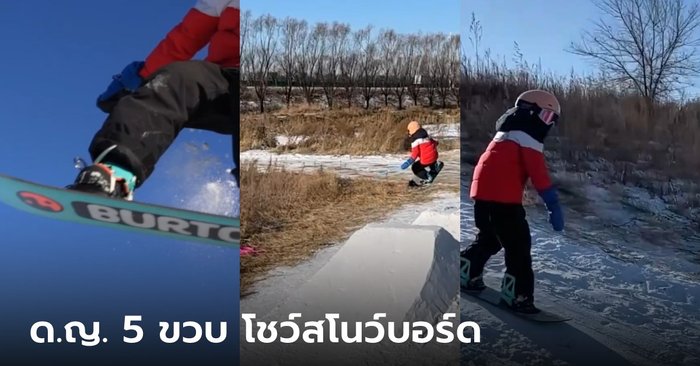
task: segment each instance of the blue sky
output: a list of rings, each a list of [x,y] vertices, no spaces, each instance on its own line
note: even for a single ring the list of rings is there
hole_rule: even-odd
[[[353,29],[359,29],[371,24],[378,29],[384,28],[393,29],[400,33],[430,33],[434,32],[455,33],[459,32],[459,16],[457,10],[459,6],[459,0],[443,0],[427,1],[411,0],[407,1],[389,0],[324,1],[304,0],[295,1],[273,0],[253,0],[249,1],[241,0],[242,11],[251,10],[254,16],[269,14],[279,18],[289,17],[306,20],[311,23],[336,21],[350,24]]]
[[[157,320],[227,320],[234,323],[238,318],[238,251],[104,228],[55,221],[21,212],[0,204],[0,321],[4,329],[0,341],[0,364],[7,364],[8,348],[28,350],[27,356],[53,357],[48,353],[76,351],[72,347],[32,348],[26,336],[32,322],[42,319],[100,321],[115,341],[120,337],[121,315],[142,314],[146,324],[157,324]],[[142,60],[195,3],[191,0],[104,1],[62,0],[0,1],[0,73],[0,122],[4,128],[0,136],[0,173],[57,186],[64,186],[72,182],[77,173],[71,162],[76,155],[90,161],[87,149],[91,139],[106,117],[95,105],[96,96],[105,89],[112,76],[133,60]],[[225,177],[224,169],[231,166],[230,137],[206,132],[185,131],[165,156],[153,175],[136,194],[137,199],[147,202],[177,205],[176,195],[186,191],[179,183],[185,178],[179,164],[188,157],[187,144],[210,147],[192,159],[206,158],[219,161],[215,171],[205,172],[214,177]],[[237,359],[237,348],[230,348],[211,350],[224,363]],[[174,359],[183,355],[170,346],[169,353]],[[152,328],[149,332],[151,342],[158,334]],[[238,336],[236,331],[230,334],[231,339]]]
[[[460,31],[462,35],[462,45],[467,55],[474,55],[473,46],[466,37],[472,12],[481,23],[482,28],[481,54],[487,49],[501,61],[505,57],[505,61],[512,66],[514,51],[514,42],[517,42],[524,59],[530,63],[537,63],[540,58],[543,69],[562,74],[568,74],[572,68],[578,73],[589,73],[594,69],[592,64],[581,57],[565,52],[571,42],[580,40],[581,29],[590,29],[591,22],[601,15],[591,0],[568,0],[564,1],[548,0],[530,0],[526,1],[504,0],[462,0]]]

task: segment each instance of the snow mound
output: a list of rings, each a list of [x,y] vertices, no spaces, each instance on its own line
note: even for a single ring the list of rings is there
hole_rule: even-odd
[[[438,226],[420,226],[401,224],[370,224],[355,233],[324,267],[299,289],[294,300],[287,304],[288,312],[301,311],[308,315],[318,316],[328,312],[340,312],[342,319],[363,320],[370,319],[374,313],[387,313],[387,319],[404,320],[433,320],[442,315],[458,295],[458,257],[459,243],[449,232]]]
[[[460,214],[457,212],[451,212],[449,213],[433,211],[424,211],[411,223],[414,225],[428,225],[441,226],[455,238],[459,238],[460,232]]]
[[[459,243],[450,233],[441,227],[390,223],[375,223],[367,225],[353,234],[328,262],[305,283],[298,288],[293,296],[269,315],[259,317],[254,321],[285,321],[291,313],[302,313],[297,323],[324,319],[327,313],[339,314],[339,322],[348,322],[350,335],[355,334],[354,322],[371,321],[374,313],[385,313],[386,317],[379,320],[383,324],[389,321],[397,322],[395,329],[400,332],[400,321],[427,321],[436,325],[445,313],[454,312],[459,293],[458,255]],[[283,345],[277,344],[242,343],[242,362],[249,360],[262,364],[273,364],[283,358],[286,364],[303,364],[313,360],[315,364],[398,364],[398,359],[417,365],[455,364],[459,353],[459,343],[439,344],[433,342],[423,345],[410,342],[403,344],[390,344],[385,336],[384,342],[377,344],[309,344],[299,343]],[[366,336],[371,337],[377,334],[365,329]],[[336,334],[340,334],[340,325],[336,323]],[[452,320],[455,329],[459,317]]]

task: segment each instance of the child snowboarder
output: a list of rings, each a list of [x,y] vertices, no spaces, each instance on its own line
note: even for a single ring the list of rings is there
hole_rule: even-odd
[[[442,168],[444,164],[438,160],[439,155],[437,149],[438,141],[429,136],[428,132],[419,125],[418,121],[411,121],[407,126],[409,140],[411,144],[411,156],[400,166],[403,171],[410,166],[415,176],[419,178],[419,184],[411,180],[414,184],[420,185],[432,183],[435,178]],[[429,168],[429,173],[425,168]]]
[[[531,236],[522,201],[526,180],[530,179],[547,207],[551,224],[556,232],[563,230],[564,222],[556,191],[550,180],[543,152],[543,143],[552,125],[556,123],[560,114],[560,106],[555,96],[543,90],[529,90],[520,95],[512,108],[500,117],[496,125],[496,135],[480,158],[474,172],[470,195],[474,202],[474,218],[478,233],[475,240],[461,255],[461,287],[468,291],[479,291],[485,288],[482,275],[485,264],[491,256],[504,249],[506,270],[501,287],[502,297],[514,311],[532,314],[540,312],[534,305],[534,278],[531,255]]]
[[[239,32],[240,14],[239,0],[199,0],[178,25],[173,28],[144,61],[135,61],[126,66],[120,75],[115,76],[105,92],[98,97],[97,106],[109,115],[88,148],[94,164],[83,169],[69,188],[129,200],[133,200],[133,191],[144,183],[152,173],[156,164],[183,128],[203,129],[232,136],[232,150],[235,167],[230,171],[239,182],[239,148],[236,139],[239,129],[239,98],[240,36]],[[193,56],[209,43],[207,60],[190,60]]]

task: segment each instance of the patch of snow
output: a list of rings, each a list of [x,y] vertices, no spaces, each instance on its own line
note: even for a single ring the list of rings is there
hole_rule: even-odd
[[[279,135],[275,137],[275,138],[277,145],[278,146],[282,146],[297,145],[307,140],[309,136],[300,136],[302,135],[294,136]]]
[[[478,364],[554,364],[585,365],[589,364],[692,365],[700,361],[700,306],[700,265],[695,254],[683,254],[680,248],[698,248],[690,242],[671,240],[664,246],[648,237],[650,230],[664,227],[657,224],[642,230],[641,226],[647,218],[613,191],[582,183],[578,188],[590,197],[592,215],[581,215],[565,208],[566,230],[561,235],[552,231],[545,210],[539,206],[527,208],[533,242],[532,254],[536,283],[535,301],[542,306],[550,306],[558,312],[574,317],[572,321],[548,328],[546,334],[535,324],[514,320],[487,307],[484,312],[482,303],[466,295],[461,296],[462,316],[492,330],[483,344],[462,347],[462,356]],[[466,247],[476,234],[471,200],[463,195],[461,218],[462,249]],[[502,250],[488,261],[484,274],[486,283],[498,289],[505,266]],[[634,189],[621,191],[623,196],[637,197],[644,202],[644,209],[659,209],[658,203]],[[468,183],[463,182],[463,194],[468,193]],[[673,236],[672,232],[666,231],[666,238]]]
[[[458,138],[460,135],[460,123],[445,123],[443,124],[429,124],[421,126],[433,137],[438,138]]]

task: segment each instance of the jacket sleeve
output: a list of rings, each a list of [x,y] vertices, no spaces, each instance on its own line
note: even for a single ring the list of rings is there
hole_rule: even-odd
[[[146,78],[160,68],[172,62],[190,60],[196,53],[207,45],[217,30],[220,15],[231,0],[198,0],[196,4],[185,16],[179,24],[175,26],[157,46],[145,60],[145,64],[140,73],[141,77]]]
[[[239,0],[232,0],[223,11],[221,15],[217,30],[212,37],[209,49],[209,53],[206,59],[208,61],[224,67],[240,67],[240,13]]]
[[[552,186],[544,155],[542,152],[526,147],[521,147],[521,150],[525,168],[527,173],[531,180],[535,188],[538,192],[542,192]]]

